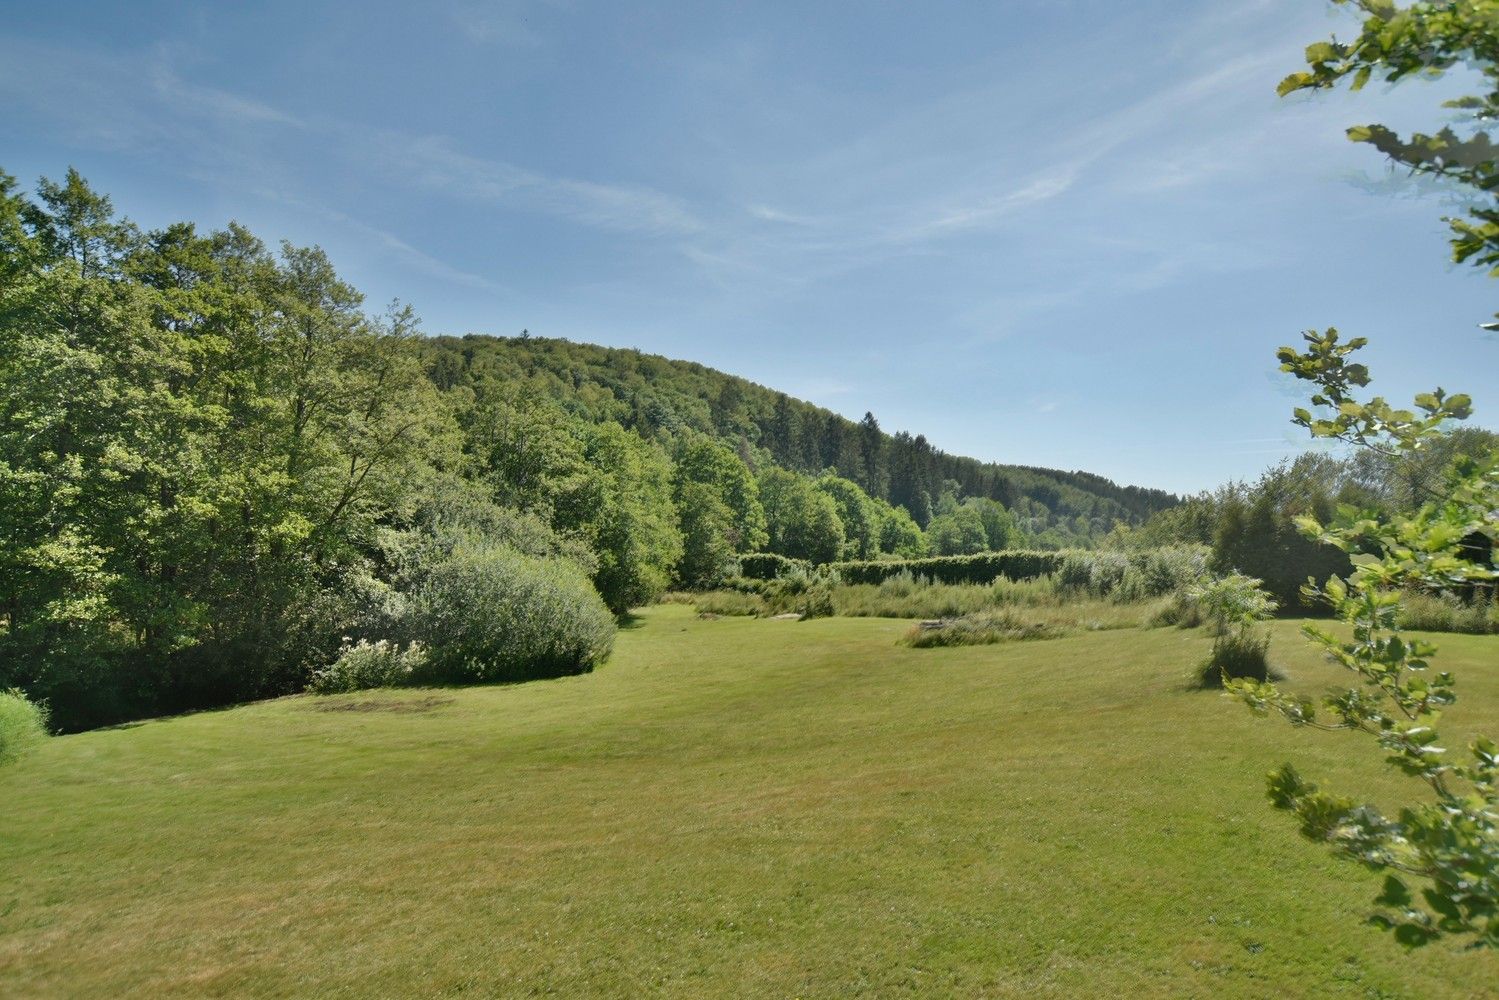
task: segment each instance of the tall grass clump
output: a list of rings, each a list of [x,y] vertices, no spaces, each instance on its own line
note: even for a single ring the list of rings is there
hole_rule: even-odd
[[[1409,593],[1402,599],[1399,615],[1400,628],[1417,631],[1448,632],[1475,634],[1499,633],[1499,603],[1483,594],[1466,601],[1454,594]]]
[[[1057,638],[1070,633],[1071,629],[1047,621],[1028,619],[1012,607],[944,620],[919,622],[901,639],[904,644],[917,648],[927,648],[991,644],[1002,642]]]
[[[405,639],[421,644],[427,651],[425,662],[412,676],[413,683],[461,683],[526,680],[587,672],[611,651],[616,629],[615,619],[580,568],[566,561],[537,559],[508,549],[462,550],[432,569],[413,594],[403,616]]]
[[[45,706],[32,702],[19,690],[0,691],[0,765],[12,762],[44,741],[48,734],[48,718]]]
[[[692,605],[699,614],[714,616],[759,616],[767,613],[767,605],[763,598],[757,593],[725,589],[724,590],[708,591],[692,595]]]

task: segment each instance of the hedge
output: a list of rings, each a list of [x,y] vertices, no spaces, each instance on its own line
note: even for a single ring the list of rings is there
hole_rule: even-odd
[[[808,570],[811,564],[806,561],[795,559],[774,553],[749,553],[737,557],[740,569],[738,574],[748,579],[767,580],[778,579],[796,570]]]
[[[843,562],[830,564],[829,568],[837,572],[845,584],[879,584],[888,578],[904,572],[925,577],[934,582],[953,584],[987,584],[1002,576],[1012,580],[1028,580],[1056,573],[1062,565],[1067,553],[1058,551],[1026,551],[1014,550],[962,556],[935,557],[909,560]]]

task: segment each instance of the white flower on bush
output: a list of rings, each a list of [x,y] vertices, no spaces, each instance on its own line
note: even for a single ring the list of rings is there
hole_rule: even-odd
[[[347,636],[336,661],[314,673],[308,688],[317,693],[337,693],[381,687],[392,687],[412,683],[415,675],[427,661],[427,651],[419,641],[403,647],[385,638],[372,642],[362,639],[352,645]]]

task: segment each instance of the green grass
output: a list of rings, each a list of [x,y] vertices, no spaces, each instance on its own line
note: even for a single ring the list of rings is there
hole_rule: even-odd
[[[904,621],[699,619],[683,605],[647,609],[596,674],[506,687],[302,697],[51,740],[0,774],[0,996],[255,996],[946,997],[1474,997],[1494,994],[1499,960],[1444,943],[1410,955],[1362,923],[1379,877],[1332,859],[1264,803],[1263,773],[1288,758],[1324,785],[1386,801],[1404,787],[1356,737],[1297,732],[1185,684],[1209,640],[1173,629],[1105,631],[1040,642],[923,651],[897,645]],[[1499,732],[1499,638],[1437,636],[1463,697],[1443,733],[1450,745],[1476,727]],[[1270,654],[1300,684],[1316,690],[1335,676],[1281,621]]]

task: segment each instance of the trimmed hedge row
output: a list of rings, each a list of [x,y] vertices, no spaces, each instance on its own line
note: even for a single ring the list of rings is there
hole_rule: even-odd
[[[765,580],[774,580],[797,570],[808,570],[811,564],[806,561],[795,559],[774,553],[751,553],[739,555],[737,559],[740,568],[739,575],[748,579]]]
[[[1015,581],[1033,579],[1056,573],[1061,569],[1067,553],[1058,551],[1028,551],[1014,550],[962,556],[936,557],[908,560],[842,562],[830,564],[828,568],[837,572],[845,584],[879,584],[888,578],[904,572],[926,577],[933,582],[951,584],[989,584],[1001,576]]]

